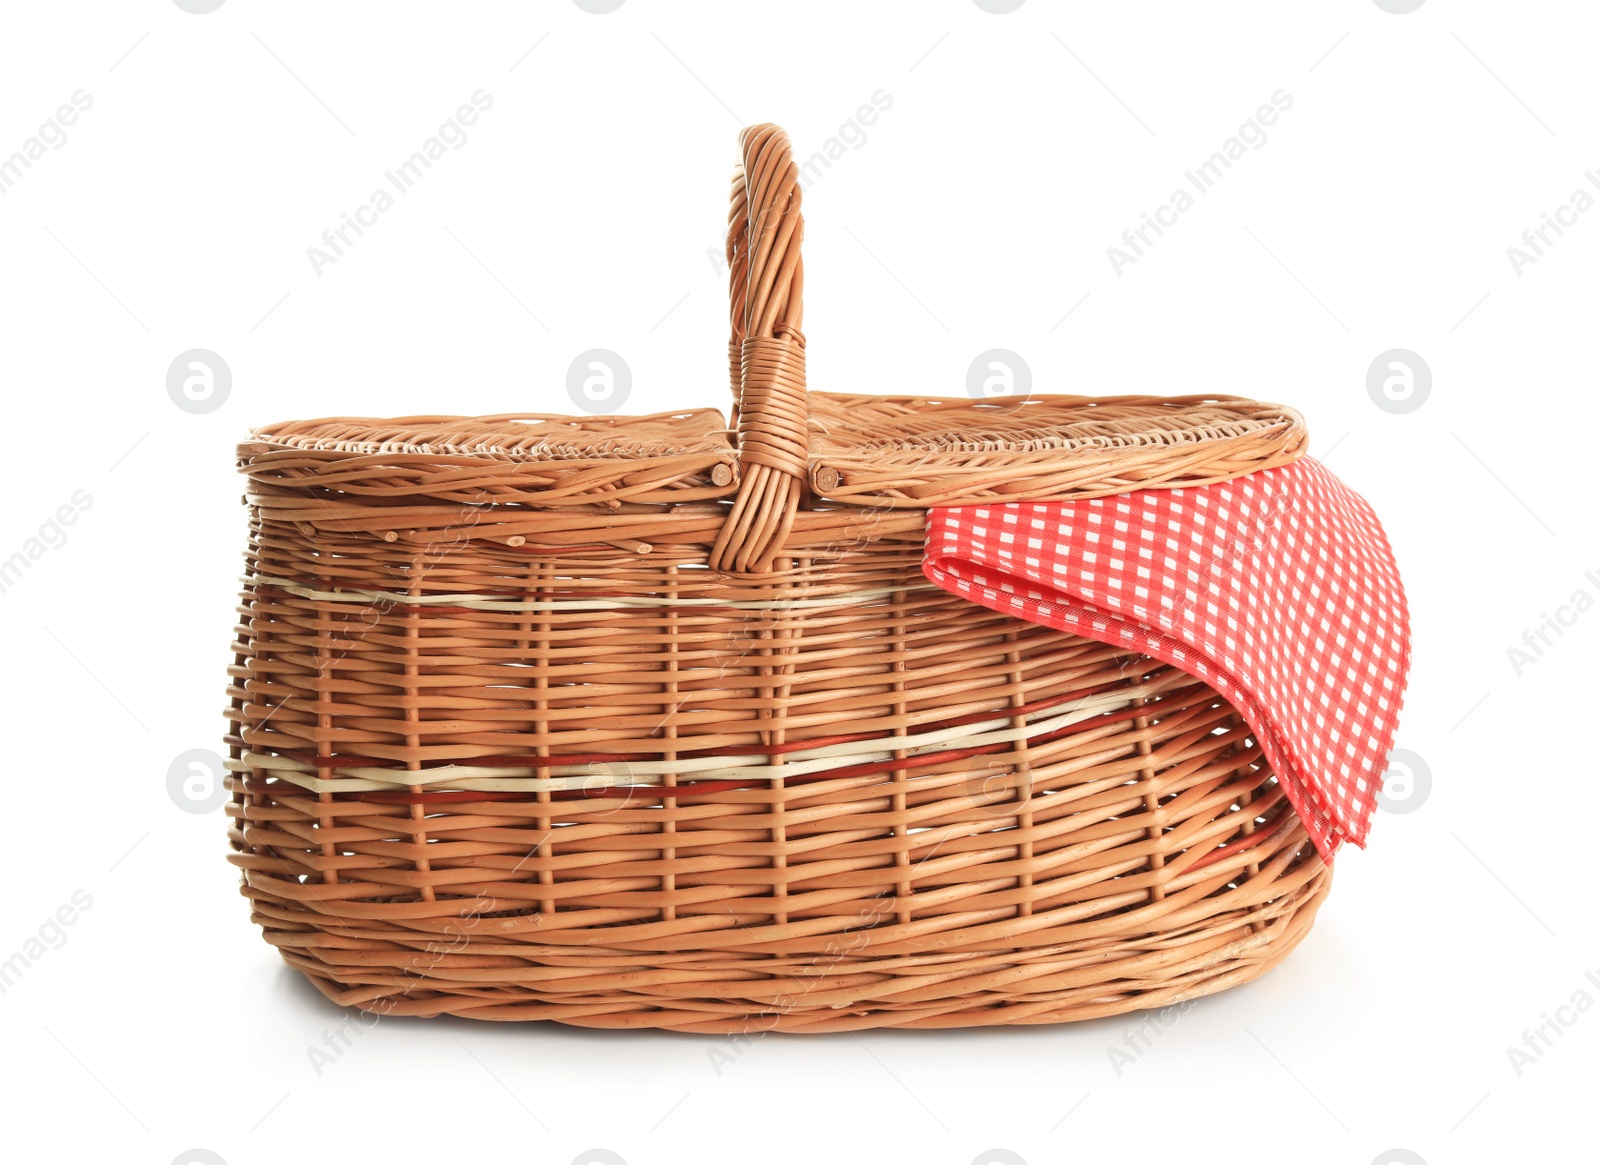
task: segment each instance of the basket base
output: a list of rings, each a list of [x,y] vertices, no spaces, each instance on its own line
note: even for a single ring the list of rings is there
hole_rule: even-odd
[[[338,941],[339,935],[284,925],[304,907],[257,901],[257,919],[285,959],[334,1003],[381,1015],[452,1016],[495,1021],[547,1021],[603,1029],[660,1029],[745,1038],[770,1031],[819,1033],[887,1028],[922,1029],[1071,1022],[1169,1006],[1249,982],[1279,964],[1304,939],[1331,884],[1331,872],[1313,854],[1279,876],[1281,895],[1234,911],[1188,910],[1192,923],[1138,933],[1032,947],[897,955],[844,955],[823,970],[817,958],[744,958],[700,952],[686,955],[539,947],[520,957],[474,956],[480,974],[463,965],[441,974],[447,955],[421,953],[413,941],[414,959],[432,963],[424,976],[394,973]],[[370,953],[370,937],[363,934],[360,947]]]

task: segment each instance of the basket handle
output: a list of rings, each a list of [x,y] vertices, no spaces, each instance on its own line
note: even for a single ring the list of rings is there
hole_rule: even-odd
[[[799,173],[786,132],[773,124],[746,127],[740,134],[742,164],[734,176],[726,247],[730,282],[730,369],[742,472],[739,490],[712,550],[709,565],[723,571],[759,572],[768,570],[789,534],[803,494],[808,451],[804,337],[801,331],[803,275],[801,248],[804,231]]]

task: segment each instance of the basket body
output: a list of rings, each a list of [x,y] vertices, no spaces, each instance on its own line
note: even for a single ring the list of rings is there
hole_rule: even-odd
[[[921,573],[926,507],[1064,499],[1213,483],[1293,461],[1305,449],[1304,423],[1289,409],[1231,398],[1043,397],[1014,401],[809,395],[805,387],[799,174],[781,129],[746,129],[729,215],[731,419],[709,410],[644,418],[448,417],[294,422],[260,431],[240,448],[252,529],[230,692],[232,857],[266,939],[334,1001],[376,1012],[724,1033],[1060,1022],[1167,1004],[1248,980],[1284,957],[1306,933],[1330,877],[1245,723],[1212,688],[1166,663],[988,610],[935,587]]]
[[[631,497],[674,488],[692,501],[596,506],[584,491],[595,470],[580,462],[553,506],[529,507],[526,468],[500,444],[474,458],[364,430],[355,442],[328,427],[245,446],[254,518],[232,690],[234,860],[266,939],[334,1001],[376,1012],[733,1033],[1058,1022],[1162,1005],[1246,981],[1281,960],[1306,933],[1330,879],[1237,713],[1209,687],[1169,665],[985,609],[934,587],[922,576],[923,514],[904,502],[802,509],[771,571],[748,575],[707,566],[726,503],[714,450],[677,474],[644,472]]]

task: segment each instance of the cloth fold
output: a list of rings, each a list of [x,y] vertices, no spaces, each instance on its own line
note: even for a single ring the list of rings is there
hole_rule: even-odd
[[[1410,660],[1409,621],[1404,592],[1387,538],[1370,506],[1319,463],[1307,456],[1291,464],[1206,486],[1142,491],[1066,502],[941,507],[929,511],[923,571],[934,584],[991,609],[1152,656],[1207,681],[1241,712],[1325,862],[1347,841],[1364,847],[1393,742]]]

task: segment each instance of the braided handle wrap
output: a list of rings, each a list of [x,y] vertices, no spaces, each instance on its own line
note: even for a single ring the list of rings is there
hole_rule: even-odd
[[[760,572],[768,570],[791,529],[803,490],[807,459],[807,412],[802,308],[803,268],[801,257],[803,226],[799,174],[786,133],[772,124],[747,127],[740,136],[743,165],[734,178],[727,245],[730,280],[730,367],[742,469],[741,486],[711,553],[710,566],[723,571]]]

